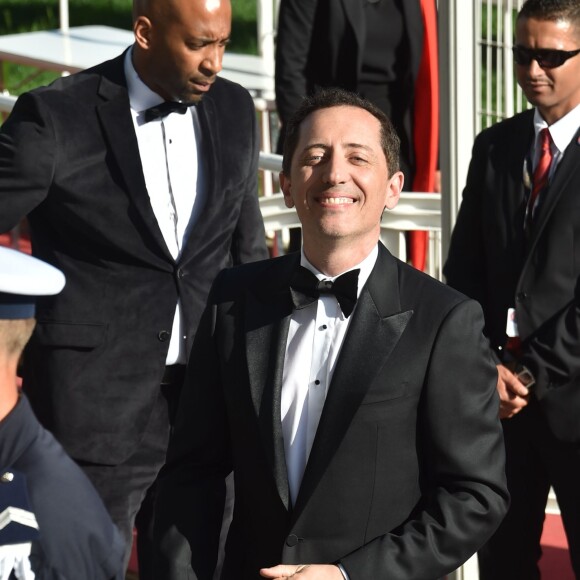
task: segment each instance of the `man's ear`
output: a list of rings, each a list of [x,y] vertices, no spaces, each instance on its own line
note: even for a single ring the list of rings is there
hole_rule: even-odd
[[[279,173],[279,178],[280,184],[284,198],[285,204],[287,208],[291,208],[295,206],[291,193],[291,184],[289,178],[287,178],[283,171]]]
[[[151,40],[152,24],[149,18],[145,16],[141,15],[135,19],[133,25],[133,29],[136,42],[142,50],[148,50],[150,46]]]
[[[387,189],[385,201],[385,207],[388,209],[393,209],[397,204],[399,200],[400,196],[404,183],[404,174],[400,171],[396,171],[389,179],[387,185]]]

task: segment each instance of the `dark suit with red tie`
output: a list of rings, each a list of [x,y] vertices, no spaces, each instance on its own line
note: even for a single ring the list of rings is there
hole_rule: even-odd
[[[547,495],[551,484],[555,489],[564,517],[574,568],[580,575],[580,450],[580,285],[580,130],[576,133],[555,171],[548,188],[541,193],[542,198],[530,232],[526,234],[524,223],[527,199],[524,172],[534,139],[533,109],[488,128],[477,137],[461,205],[444,271],[448,283],[481,303],[485,316],[486,332],[493,347],[500,352],[506,341],[506,319],[508,308],[514,307],[523,351],[520,362],[532,371],[537,383],[532,388],[529,405],[514,417],[503,421],[506,438],[508,484],[513,496],[512,507],[500,530],[484,553],[483,578],[538,578],[537,564]],[[520,561],[517,553],[527,555]]]

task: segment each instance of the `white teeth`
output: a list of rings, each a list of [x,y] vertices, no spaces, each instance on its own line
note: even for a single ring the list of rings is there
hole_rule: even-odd
[[[339,205],[340,204],[350,204],[354,203],[354,200],[350,198],[341,197],[339,198],[327,198],[323,199],[323,202],[326,203]]]

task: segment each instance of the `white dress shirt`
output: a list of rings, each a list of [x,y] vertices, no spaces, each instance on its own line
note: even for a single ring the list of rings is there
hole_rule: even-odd
[[[345,318],[334,295],[322,295],[319,299],[307,307],[294,311],[291,318],[286,347],[281,398],[281,417],[291,500],[295,504],[308,458],[310,453],[338,356],[352,316]],[[375,264],[378,254],[378,245],[362,262],[350,269],[360,268],[358,283],[358,295],[366,282]],[[327,279],[332,280],[336,279],[325,276],[309,263],[302,252],[301,265],[313,272],[319,280]]]
[[[550,168],[549,181],[553,179],[554,173],[564,154],[566,149],[574,137],[580,126],[580,104],[553,124],[549,126],[536,108],[534,114],[534,127],[535,137],[533,151],[533,169],[535,169],[539,159],[540,153],[539,136],[542,129],[548,127],[550,135],[552,139],[551,150],[553,157],[553,161]]]
[[[136,133],[145,181],[152,208],[170,254],[177,261],[191,229],[197,220],[206,200],[206,189],[204,181],[207,173],[204,169],[201,155],[202,145],[201,131],[197,111],[192,105],[185,114],[172,113],[163,118],[144,123],[143,111],[164,101],[162,97],[147,87],[139,77],[133,66],[130,49],[126,55],[124,64],[133,121]],[[166,364],[186,363],[184,332],[182,328],[181,304],[177,302]]]

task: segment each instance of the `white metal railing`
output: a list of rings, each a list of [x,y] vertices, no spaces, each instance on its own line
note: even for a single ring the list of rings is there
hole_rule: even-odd
[[[465,183],[472,145],[475,136],[474,105],[475,84],[474,77],[474,3],[466,0],[438,0],[439,42],[440,100],[440,164],[442,183],[442,191],[446,192],[442,202],[442,253],[446,255],[450,237],[460,203],[461,191]]]
[[[12,109],[16,101],[16,97],[8,94],[0,93],[0,113],[9,113]]]
[[[384,212],[381,227],[381,238],[390,251],[401,259],[406,260],[406,242],[404,232],[410,230],[425,230],[430,232],[427,259],[427,269],[432,276],[441,279],[442,258],[441,249],[441,195],[433,193],[404,192],[399,203],[395,209]],[[262,151],[259,160],[259,168],[262,173],[263,194],[259,200],[267,232],[275,232],[300,225],[294,209],[285,208],[282,193],[273,193],[277,186],[277,176],[281,168],[282,156]],[[0,112],[10,113],[16,101],[16,96],[0,94]],[[268,115],[267,111],[261,111],[262,115]],[[19,234],[16,230],[14,237]]]
[[[523,97],[521,89],[515,81],[513,60],[511,50],[513,45],[515,18],[524,0],[477,0],[475,4],[474,23],[477,50],[474,62],[475,95],[474,96],[476,105],[475,118],[476,133],[496,122],[512,116],[528,106]]]
[[[441,195],[433,193],[402,192],[400,203],[395,208],[384,213],[381,225],[381,239],[392,253],[406,261],[406,247],[405,232],[411,230],[425,230],[430,232],[427,259],[427,270],[434,277],[441,279],[442,258],[441,247]],[[295,210],[286,208],[281,193],[273,193],[277,186],[277,176],[281,168],[282,157],[265,151],[260,152],[259,168],[262,173],[263,195],[259,200],[267,232],[275,232],[299,225]],[[12,95],[0,94],[0,112],[10,113],[17,98]],[[269,121],[263,118],[269,114],[269,104],[265,103],[261,111],[259,99],[255,106],[262,117],[262,135],[266,132],[264,125]]]
[[[257,0],[257,25],[258,53],[262,56],[267,67],[273,74],[274,68],[274,42],[276,27],[279,0]],[[68,0],[59,0],[59,28],[62,33],[68,33],[70,28],[69,23],[69,4]]]

